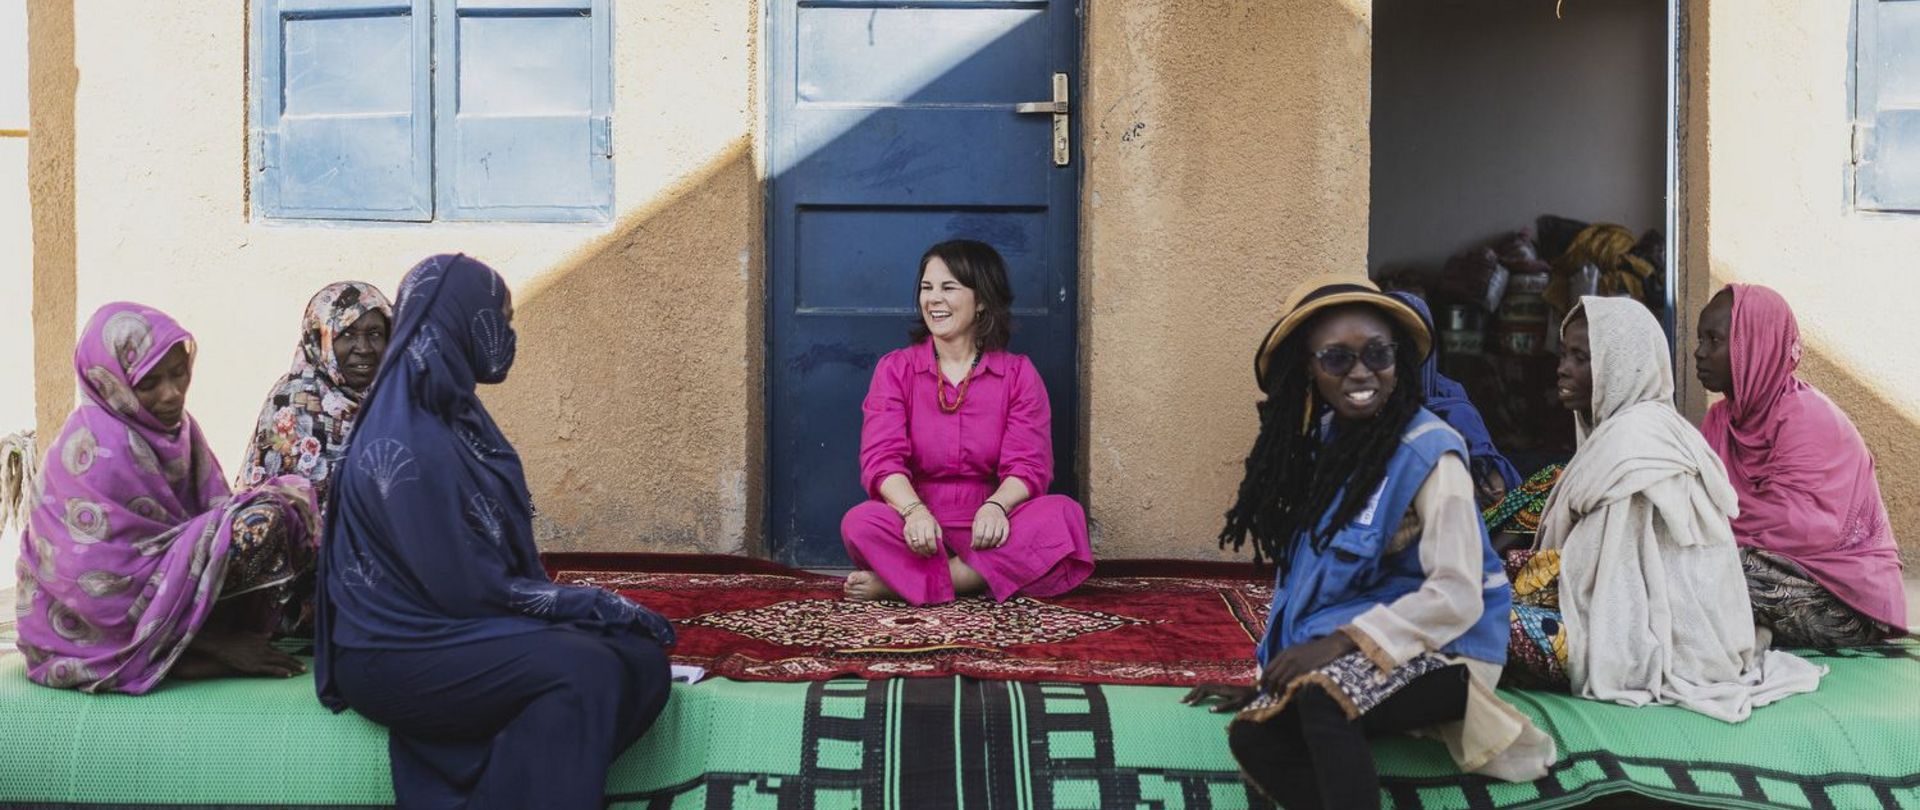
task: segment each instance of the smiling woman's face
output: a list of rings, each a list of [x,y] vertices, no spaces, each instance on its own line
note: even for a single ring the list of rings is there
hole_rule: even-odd
[[[1315,391],[1332,409],[1337,419],[1351,421],[1369,419],[1381,412],[1394,390],[1397,380],[1393,357],[1394,334],[1386,317],[1369,306],[1347,306],[1329,310],[1316,319],[1308,333],[1306,348],[1312,358],[1308,365]],[[1387,360],[1384,368],[1375,368],[1383,351]],[[1365,361],[1370,355],[1376,362],[1371,364]]]
[[[933,338],[944,341],[971,334],[980,309],[976,293],[956,279],[945,261],[936,256],[929,259],[921,276],[919,301],[922,319]]]

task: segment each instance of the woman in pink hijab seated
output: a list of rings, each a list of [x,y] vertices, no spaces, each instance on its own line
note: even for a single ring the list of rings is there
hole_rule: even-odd
[[[185,405],[196,350],[192,336],[165,313],[138,304],[112,303],[93,314],[73,355],[81,401],[48,451],[18,560],[18,647],[27,661],[29,679],[46,686],[92,692],[146,693],[167,677],[263,676],[288,678],[305,670],[300,661],[268,645],[268,636],[287,607],[288,584],[314,565],[318,526],[310,486],[301,477],[277,477],[235,494]]]
[[[1796,321],[1786,301],[1770,287],[1736,284],[1719,292],[1701,313],[1695,356],[1703,386],[1726,397],[1710,407],[1701,430],[1723,461],[1739,499],[1739,514],[1731,521],[1741,553],[1757,623],[1771,629],[1775,645],[1829,648],[1869,644],[1906,633],[1906,610],[1897,548],[1876,478],[1874,459],[1847,415],[1821,392],[1793,376],[1803,352]]]

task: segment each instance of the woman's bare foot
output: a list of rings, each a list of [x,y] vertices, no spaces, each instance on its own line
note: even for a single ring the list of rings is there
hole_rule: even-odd
[[[235,674],[227,667],[205,655],[190,650],[183,653],[168,672],[168,677],[184,680],[200,680],[229,677]]]
[[[986,583],[984,579],[979,573],[969,566],[956,555],[949,558],[949,572],[956,596],[967,596],[986,590]]]
[[[899,595],[880,578],[871,571],[858,570],[849,574],[843,588],[843,593],[846,599],[864,601],[903,601]]]
[[[241,676],[288,678],[304,673],[306,667],[299,659],[270,647],[266,634],[223,633],[219,634],[204,634],[195,638],[169,674],[184,679],[196,679]]]

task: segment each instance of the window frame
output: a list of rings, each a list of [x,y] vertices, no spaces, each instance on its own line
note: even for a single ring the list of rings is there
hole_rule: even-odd
[[[1879,101],[1880,68],[1877,50],[1880,11],[1886,3],[1909,3],[1920,14],[1920,0],[1855,0],[1850,30],[1848,79],[1849,147],[1845,191],[1848,207],[1853,212],[1876,215],[1920,215],[1920,182],[1915,188],[1899,190],[1898,194],[1908,199],[1883,200],[1874,187],[1870,173],[1874,162],[1877,119],[1882,111]],[[1914,107],[1915,114],[1920,114],[1920,107]]]
[[[248,212],[253,219],[269,223],[412,224],[501,222],[603,224],[611,221],[616,194],[612,144],[613,69],[612,0],[255,0],[249,22],[249,63]],[[578,158],[589,162],[585,204],[525,203],[461,204],[453,159],[459,74],[458,25],[461,14],[514,18],[530,18],[577,15],[589,17],[592,54],[588,57],[590,108],[586,111],[589,152]],[[283,123],[286,20],[409,15],[415,23],[409,37],[413,53],[411,207],[289,205],[282,200],[288,190]]]

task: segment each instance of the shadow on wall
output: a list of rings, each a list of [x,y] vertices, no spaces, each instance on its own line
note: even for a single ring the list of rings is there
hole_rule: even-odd
[[[763,552],[765,447],[765,297],[763,187],[748,135],[743,134],[676,185],[624,210],[618,220],[517,290],[517,326],[523,338],[517,367],[507,383],[483,393],[525,458],[530,487],[542,512],[535,529],[546,549]],[[78,89],[72,4],[30,0],[37,137],[35,160],[36,317],[45,325],[36,346],[36,377],[45,383],[37,419],[50,436],[71,410],[70,325],[75,323],[74,106]],[[956,63],[993,58],[998,39],[948,43],[938,67],[902,79],[896,91],[907,96],[940,82]],[[849,132],[827,132],[821,144],[844,143]],[[856,134],[872,136],[869,121],[849,121]],[[859,498],[857,480],[849,477],[849,506]],[[576,240],[577,230],[564,237],[530,233],[529,238]],[[737,75],[742,82],[755,82],[751,63]],[[837,414],[859,421],[858,407]],[[755,27],[758,14],[740,22]]]
[[[765,197],[750,138],[744,136],[685,180],[614,224],[611,231],[516,294],[516,326],[522,337],[514,375],[487,398],[524,460],[533,496],[541,511],[535,533],[543,550],[765,553],[767,471]],[[775,177],[819,175],[821,162],[850,153],[906,175],[926,158],[910,138],[893,137],[895,124],[877,111],[808,130],[808,141],[773,171]],[[939,96],[959,72],[1007,60],[1006,47],[1021,42],[1030,25],[997,34],[949,37],[932,56],[863,88],[885,100]],[[815,403],[825,421],[842,419],[856,436],[870,361],[844,403]],[[910,255],[882,259],[879,267],[899,267],[902,298],[907,296],[920,245]],[[863,498],[850,450],[846,459],[844,510]],[[920,176],[901,183],[932,183]]]
[[[546,551],[615,550],[726,553],[755,552],[761,522],[762,316],[764,282],[760,265],[760,187],[744,136],[658,201],[617,221],[610,232],[517,294],[515,324],[520,336],[519,359],[507,383],[485,392],[490,406],[522,455],[539,517],[536,526],[539,544]]]
[[[1913,440],[1920,435],[1920,423],[1907,417],[1896,404],[1877,391],[1872,382],[1858,376],[1862,370],[1857,363],[1837,363],[1824,352],[1809,346],[1804,354],[1799,376],[1819,388],[1851,417],[1875,457],[1881,489],[1900,548],[1902,558],[1911,572],[1920,570],[1920,444]]]

